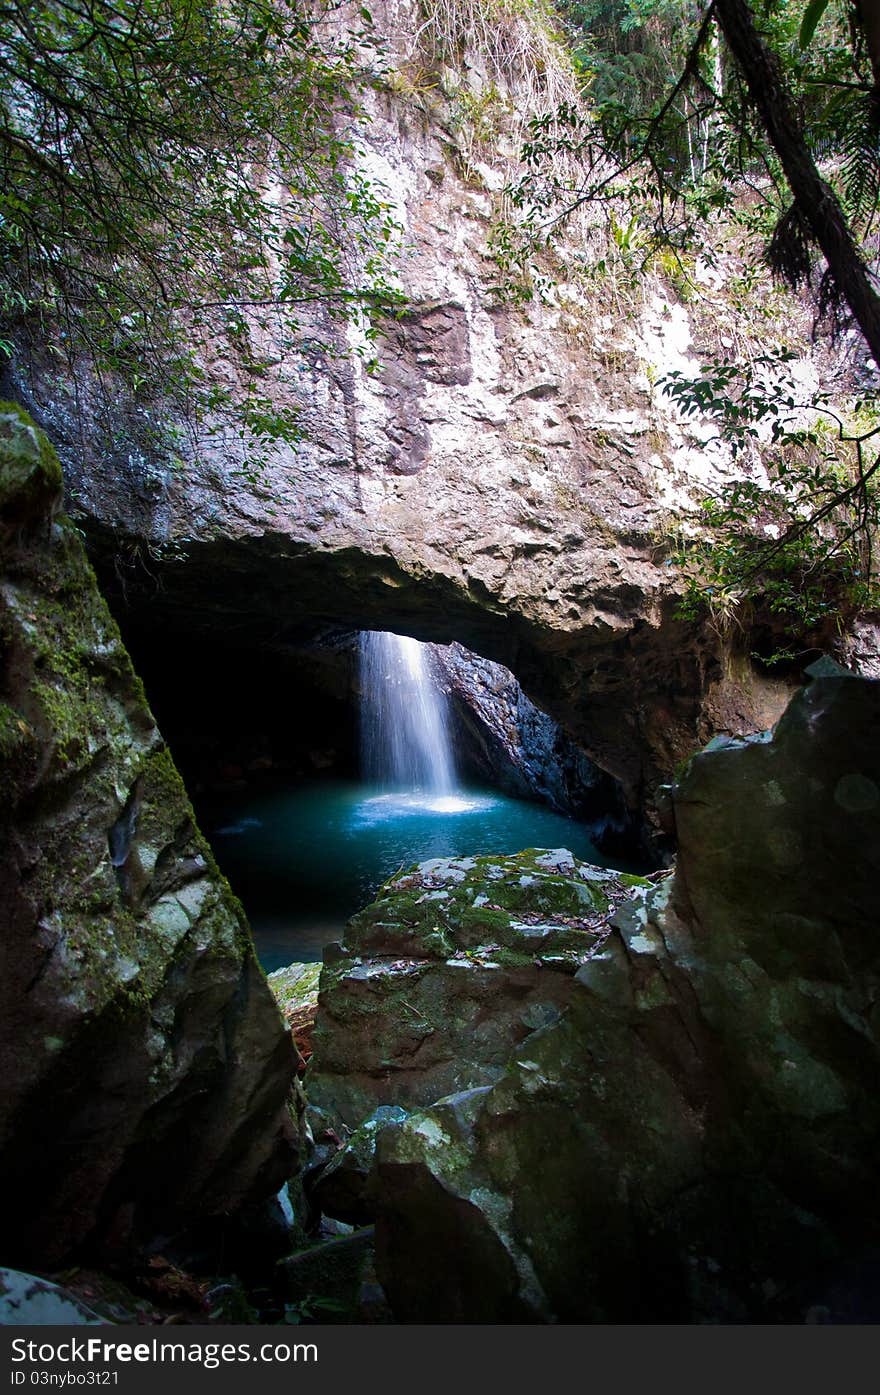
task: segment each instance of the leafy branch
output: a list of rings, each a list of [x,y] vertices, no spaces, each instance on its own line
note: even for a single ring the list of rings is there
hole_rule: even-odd
[[[289,0],[5,0],[0,7],[0,346],[7,355],[28,341],[59,346],[72,378],[83,363],[111,397],[116,383],[196,418],[221,406],[200,362],[204,345],[237,324],[239,336],[271,337],[281,354],[294,351],[300,332],[297,309],[319,304],[332,319],[359,318],[369,338],[379,316],[400,303],[386,255],[398,232],[389,202],[357,169],[359,99],[374,77],[364,66],[363,52],[382,58],[367,10],[356,33],[333,32],[332,7],[311,20]]]
[[[790,639],[832,624],[839,626],[856,611],[880,600],[874,578],[874,535],[880,522],[880,452],[876,451],[880,430],[873,398],[856,403],[848,420],[831,407],[828,394],[819,392],[804,400],[783,367],[791,355],[762,355],[745,371],[740,364],[709,364],[695,379],[674,371],[657,384],[685,415],[715,418],[719,437],[741,461],[750,455],[753,472],[702,503],[704,537],[679,547],[678,560],[686,577],[685,615],[696,616],[705,608],[729,622],[747,607],[765,609],[778,618]]]

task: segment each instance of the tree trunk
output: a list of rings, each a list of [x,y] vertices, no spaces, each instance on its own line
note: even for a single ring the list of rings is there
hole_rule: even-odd
[[[801,130],[794,104],[776,60],[759,35],[746,0],[715,0],[715,15],[744,76],[752,100],[781,163],[798,206],[822,252],[837,285],[862,332],[876,364],[880,367],[880,301],[836,196],[819,174]]]

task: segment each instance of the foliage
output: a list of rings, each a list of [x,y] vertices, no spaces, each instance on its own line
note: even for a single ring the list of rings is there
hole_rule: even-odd
[[[329,1320],[339,1320],[339,1315],[350,1312],[350,1304],[338,1299],[309,1293],[296,1302],[285,1304],[284,1313],[284,1324],[291,1325],[313,1324]]]
[[[686,55],[681,43],[695,14],[693,0],[559,0],[560,11],[571,37],[575,60],[588,86],[591,100],[607,140],[616,148],[626,148],[637,137],[628,124],[631,116],[651,108],[674,80]],[[687,156],[687,140],[677,154]],[[685,123],[691,113],[681,111]]]
[[[569,113],[565,143],[585,164],[579,190],[568,190],[567,211],[579,200],[600,201],[631,192],[626,177],[631,174],[652,205],[659,235],[673,239],[697,235],[700,223],[714,212],[731,212],[744,191],[767,208],[762,232],[784,220],[792,201],[781,165],[754,110],[741,69],[721,42],[717,0],[702,6],[691,0],[559,0],[575,41],[592,100],[592,113]],[[801,118],[805,143],[828,164],[827,173],[857,231],[867,236],[876,215],[880,161],[872,71],[849,4],[829,1],[809,19],[820,31],[809,37],[800,0],[776,0],[760,8],[760,36],[770,49],[786,89]],[[546,122],[537,121],[531,181],[547,155]],[[595,180],[596,169],[608,170],[609,161],[615,169],[608,184]]]
[[[713,248],[735,231],[753,247],[740,279],[755,280],[757,262],[767,260],[775,277],[813,294],[817,325],[839,335],[855,318],[876,361],[880,339],[880,301],[865,269],[874,255],[880,174],[877,37],[871,33],[870,6],[858,10],[846,0],[773,0],[752,10],[744,0],[712,0],[698,7],[685,0],[561,0],[569,26],[579,32],[581,62],[593,101],[592,110],[573,105],[532,120],[523,150],[526,171],[510,194],[530,231],[536,253],[585,206],[604,215],[611,243],[635,272],[678,265],[683,287],[691,265],[713,266]],[[821,394],[808,401],[779,379],[779,367],[759,358],[753,364],[717,362],[695,380],[668,378],[662,388],[688,414],[716,416],[721,437],[753,475],[702,505],[702,542],[682,549],[690,614],[707,604],[716,617],[729,617],[755,603],[802,632],[877,600],[873,574],[873,536],[877,526],[876,462],[868,456],[875,429],[861,423],[876,397],[876,373],[864,360],[857,368],[866,402],[832,412],[830,398]],[[580,170],[575,180],[556,178],[553,160],[561,146]]]
[[[854,613],[880,601],[873,565],[873,537],[880,522],[880,429],[873,398],[854,403],[847,421],[832,408],[829,394],[818,392],[805,396],[787,369],[792,355],[761,355],[747,369],[740,363],[713,363],[693,379],[674,371],[657,384],[685,414],[712,418],[745,473],[718,496],[703,500],[703,538],[679,543],[678,558],[687,582],[682,614],[693,619],[707,606],[718,624],[732,624],[745,606],[757,606],[778,620],[781,633],[792,641],[809,633],[840,626]],[[791,650],[783,648],[774,657],[786,657]]]
[[[36,339],[60,344],[69,376],[83,356],[109,382],[122,380],[136,397],[170,401],[192,416],[230,406],[219,386],[209,388],[199,349],[218,330],[243,351],[248,383],[238,416],[243,429],[258,438],[292,435],[296,422],[276,410],[257,382],[268,358],[298,344],[298,310],[319,298],[335,315],[372,314],[394,302],[382,252],[395,233],[388,206],[352,165],[358,99],[365,80],[355,48],[373,43],[367,11],[361,32],[336,42],[289,0],[11,0],[0,9],[0,347],[6,354],[28,326]]]

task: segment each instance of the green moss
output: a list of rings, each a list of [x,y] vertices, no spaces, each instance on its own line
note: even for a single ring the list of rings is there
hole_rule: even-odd
[[[466,904],[457,907],[456,923],[461,933],[462,942],[466,945],[478,943],[490,940],[496,940],[507,935],[511,918],[506,911]]]
[[[139,766],[141,809],[138,824],[138,841],[143,844],[168,844],[170,831],[178,846],[185,842],[189,853],[199,856],[205,864],[206,874],[219,889],[218,902],[211,912],[215,919],[220,953],[229,953],[223,946],[223,930],[233,921],[235,950],[240,956],[256,958],[250,929],[242,903],[235,897],[217,864],[210,846],[197,826],[187,791],[168,748],[162,744],[150,751]],[[208,910],[207,906],[200,917],[203,935],[208,924]]]
[[[298,1008],[310,1006],[317,1001],[318,991],[322,967],[320,963],[295,963],[278,970],[267,976],[269,986],[282,1012],[286,1014]]]
[[[54,748],[53,763],[60,771],[84,763],[88,755],[89,734],[92,726],[88,695],[55,682],[38,681],[33,684],[33,696],[40,709],[44,724],[52,731]]]
[[[15,589],[10,592],[3,623],[9,640],[29,661],[33,677],[25,696],[29,708],[24,712],[51,745],[50,774],[65,775],[89,763],[95,753],[94,733],[99,730],[111,736],[122,730],[126,718],[109,704],[96,658],[121,646],[117,632],[97,588],[78,539],[62,528],[51,546],[25,555]]]
[[[40,521],[60,498],[63,486],[61,467],[56,454],[44,433],[38,429],[25,411],[16,404],[0,400],[0,512],[18,525]]]
[[[208,846],[196,828],[185,789],[166,748],[150,749],[156,732],[144,694],[96,582],[76,529],[65,519],[27,540],[22,527],[21,488],[45,521],[61,486],[60,468],[50,445],[19,410],[0,407],[0,501],[12,500],[12,518],[20,523],[0,612],[4,647],[14,653],[19,692],[0,708],[0,753],[5,765],[4,796],[10,792],[10,759],[30,741],[46,750],[47,762],[33,812],[45,810],[48,835],[30,882],[41,916],[57,919],[56,970],[91,1011],[101,1011],[109,995],[147,1002],[169,968],[169,944],[151,927],[149,897],[140,905],[152,874],[152,860],[143,871],[137,865],[137,846],[172,850],[175,856],[200,856],[219,887],[198,916],[198,934],[205,953],[241,958],[254,953],[244,913],[221,879]],[[125,798],[139,785],[141,805],[132,861],[132,878],[141,877],[130,898],[123,895],[107,854],[107,837]],[[57,817],[62,783],[88,770],[88,814],[99,826],[88,828]],[[119,959],[131,961],[138,971],[120,988]]]
[[[492,951],[492,960],[505,968],[517,968],[532,965],[534,961],[534,951],[527,951],[506,946],[502,946]]]
[[[448,910],[445,903],[425,900],[424,889],[420,885],[415,893],[380,890],[379,899],[353,918],[350,923],[347,938],[350,943],[364,950],[380,945],[387,940],[389,929],[397,940],[405,941],[408,952],[426,957],[447,958],[452,951]]]
[[[25,749],[31,746],[36,738],[32,729],[21,713],[7,704],[0,702],[0,758],[7,761],[11,760]]]
[[[176,832],[185,828],[195,831],[192,809],[181,777],[166,746],[162,745],[149,752],[140,767],[139,774],[141,785],[141,813],[139,821],[139,834],[142,840],[151,841],[154,835],[166,836],[169,825]]]
[[[556,857],[546,850],[530,849],[517,854],[438,859],[398,874],[382,887],[375,902],[352,919],[346,938],[348,953],[444,960],[463,956],[491,960],[505,967],[524,966],[547,956],[575,967],[591,952],[612,911],[650,883],[643,878],[588,866],[562,850]],[[333,998],[345,965],[329,968],[322,980],[322,992]]]

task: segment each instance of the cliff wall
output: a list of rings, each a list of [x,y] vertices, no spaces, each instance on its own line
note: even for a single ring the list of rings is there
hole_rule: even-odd
[[[513,669],[530,697],[559,720],[600,766],[623,782],[630,805],[713,732],[755,730],[776,719],[791,686],[730,655],[712,628],[681,622],[671,548],[687,505],[730,478],[733,467],[704,421],[684,422],[652,385],[664,371],[697,366],[712,346],[742,346],[750,307],[735,309],[719,292],[716,274],[697,263],[684,286],[653,273],[637,283],[629,275],[607,227],[577,227],[554,264],[503,269],[498,251],[517,231],[504,186],[513,173],[524,117],[554,100],[567,81],[564,59],[545,35],[543,58],[505,59],[503,23],[491,52],[462,40],[455,54],[415,39],[426,18],[409,0],[375,6],[376,30],[386,38],[385,77],[367,97],[367,114],[357,133],[358,164],[393,211],[401,232],[388,254],[408,307],[372,347],[313,307],[293,349],[270,319],[246,318],[203,344],[206,380],[243,395],[258,383],[270,411],[298,413],[303,439],[266,445],[218,420],[183,424],[150,399],[104,402],[84,365],[77,400],[95,427],[84,433],[62,381],[37,362],[24,392],[59,446],[74,506],[104,580],[124,608],[181,633],[248,634],[255,644],[339,627],[395,629],[442,642],[456,641]],[[762,344],[797,336],[792,303],[762,289]],[[814,382],[818,369],[807,355],[802,373]],[[546,269],[550,290],[531,294]]]

